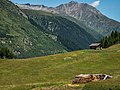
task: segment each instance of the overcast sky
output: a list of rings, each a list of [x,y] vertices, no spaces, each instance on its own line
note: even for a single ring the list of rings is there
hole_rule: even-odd
[[[76,1],[80,3],[87,3],[95,7],[99,10],[105,15],[110,18],[111,18],[120,22],[120,0],[72,0],[74,1]],[[54,7],[59,5],[62,4],[66,3],[71,1],[71,0],[11,0],[12,2],[22,4],[28,3],[33,4],[41,5],[45,5],[50,7]]]

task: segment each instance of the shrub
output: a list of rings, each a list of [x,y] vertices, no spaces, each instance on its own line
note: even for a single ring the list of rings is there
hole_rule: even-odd
[[[4,59],[5,58],[11,59],[15,57],[14,56],[13,52],[9,50],[9,49],[5,47],[6,48],[0,48],[0,58]]]

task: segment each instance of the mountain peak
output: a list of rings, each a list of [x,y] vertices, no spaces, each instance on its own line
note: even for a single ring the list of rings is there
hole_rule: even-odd
[[[74,1],[70,1],[69,4],[78,4],[78,2]]]
[[[87,3],[79,3],[75,1],[71,1],[67,4],[79,4],[81,5],[88,6],[86,5],[91,6]]]

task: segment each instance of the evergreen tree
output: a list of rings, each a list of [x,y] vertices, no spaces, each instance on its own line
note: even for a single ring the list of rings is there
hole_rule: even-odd
[[[110,35],[102,38],[100,41],[103,48],[106,48],[110,46],[120,42],[120,33],[116,31],[112,31]]]

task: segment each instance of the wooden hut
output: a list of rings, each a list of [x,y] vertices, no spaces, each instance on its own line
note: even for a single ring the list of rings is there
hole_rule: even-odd
[[[90,49],[101,49],[102,48],[101,43],[93,43],[89,45]]]

